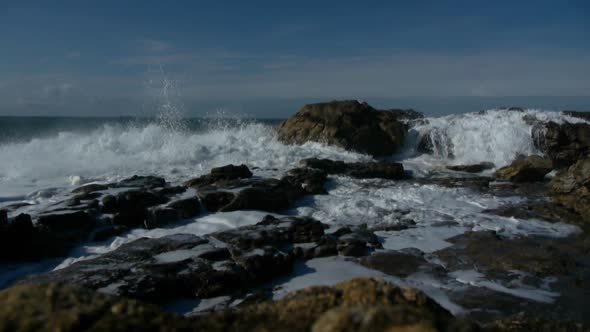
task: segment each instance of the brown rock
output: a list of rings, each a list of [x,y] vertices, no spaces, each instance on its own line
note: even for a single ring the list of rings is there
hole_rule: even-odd
[[[585,158],[577,162],[566,170],[557,175],[551,182],[551,193],[556,201],[565,206],[573,209],[581,215],[586,221],[590,221],[590,158]]]
[[[306,105],[296,114],[282,124],[278,131],[278,139],[289,144],[302,144],[309,141],[320,142],[375,156],[384,156],[393,154],[402,144],[407,132],[405,124],[398,120],[398,116],[395,112],[379,111],[365,103],[348,100]]]
[[[552,162],[549,160],[539,156],[533,155],[522,158],[518,158],[510,165],[499,169],[496,173],[497,178],[514,182],[528,182],[541,181],[545,176],[548,173],[552,170]]]

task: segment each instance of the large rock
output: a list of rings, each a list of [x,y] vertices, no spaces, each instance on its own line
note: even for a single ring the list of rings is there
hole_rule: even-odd
[[[278,139],[289,144],[302,144],[309,141],[320,142],[375,156],[384,156],[391,155],[402,145],[407,132],[406,125],[398,119],[399,115],[394,112],[379,111],[367,104],[356,101],[335,101],[326,103],[310,104],[305,106],[297,113],[281,125],[278,131]]]
[[[586,221],[590,221],[590,158],[584,158],[557,175],[551,182],[551,193],[556,201],[564,205],[577,211]]]
[[[527,182],[540,181],[553,169],[551,160],[539,156],[534,155],[522,158],[518,158],[510,165],[499,169],[496,173],[497,178],[514,182]]]
[[[38,285],[32,284],[19,285],[0,292],[0,332],[37,331],[170,331],[189,330],[190,323],[187,319],[163,312],[155,306],[124,298],[109,296],[71,285],[51,283]]]
[[[462,325],[461,331],[472,331],[471,327],[453,318],[445,309],[416,289],[399,287],[386,282],[373,279],[354,279],[329,287],[312,287],[290,294],[280,301],[263,303],[245,306],[236,311],[222,312],[200,317],[196,321],[196,328],[205,331],[343,331],[455,331]]]
[[[566,111],[562,111],[562,114],[573,117],[582,119],[588,121],[590,121],[590,112],[585,111],[581,111],[565,110]]]
[[[548,123],[538,123],[533,126],[532,134],[536,147],[545,153],[553,162],[555,167],[566,167],[573,164],[578,160],[590,156],[590,124],[586,123],[568,123],[558,124],[553,121]]]

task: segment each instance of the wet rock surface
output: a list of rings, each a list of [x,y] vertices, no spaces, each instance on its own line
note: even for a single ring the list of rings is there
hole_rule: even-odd
[[[402,145],[407,132],[406,126],[401,120],[401,115],[395,112],[379,111],[367,104],[356,101],[335,101],[327,103],[310,104],[305,106],[297,113],[282,124],[278,130],[278,138],[283,142],[290,144],[302,144],[309,141],[320,142],[375,156],[384,156],[391,155]]]
[[[590,221],[590,158],[585,158],[577,162],[566,170],[563,171],[554,178],[551,183],[551,193],[554,200],[561,204],[574,210],[580,214],[586,222]]]
[[[327,159],[310,158],[302,160],[300,163],[303,167],[318,169],[330,174],[344,175],[356,178],[378,178],[395,180],[404,178],[405,177],[403,165],[399,163],[387,162],[367,162],[347,163],[340,161],[334,161]]]
[[[590,124],[584,123],[567,123],[559,124],[552,121],[547,123],[539,123],[534,126],[532,132],[533,137],[536,147],[539,149],[553,161],[555,167],[566,167],[572,165],[578,160],[586,157],[590,155]]]
[[[280,219],[268,216],[255,225],[214,233],[201,237],[188,234],[178,234],[157,238],[142,238],[124,245],[113,251],[97,257],[75,263],[65,268],[32,278],[34,282],[64,282],[78,285],[108,293],[136,298],[158,303],[181,297],[205,298],[222,295],[230,295],[290,272],[296,259],[309,259],[326,255],[362,256],[381,246],[376,236],[365,228],[361,227],[343,229],[331,234],[324,234],[325,225],[314,219],[289,217]],[[304,249],[297,246],[305,243]]]
[[[498,179],[516,182],[529,182],[540,181],[544,179],[545,175],[549,173],[553,168],[551,160],[539,156],[533,155],[531,156],[517,158],[511,165],[498,169],[495,174]]]
[[[485,162],[483,163],[464,165],[451,165],[446,167],[447,169],[455,171],[471,173],[479,173],[484,171],[485,170],[493,169],[495,166],[493,163],[489,162]]]

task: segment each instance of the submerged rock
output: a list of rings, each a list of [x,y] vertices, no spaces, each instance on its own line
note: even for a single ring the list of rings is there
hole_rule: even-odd
[[[497,178],[514,182],[529,182],[540,181],[553,169],[551,160],[546,159],[539,156],[533,155],[531,156],[518,158],[510,165],[499,169],[496,173]]]
[[[349,100],[305,105],[298,113],[282,123],[278,131],[278,139],[289,144],[302,144],[309,141],[319,142],[337,146],[350,150],[376,156],[383,156],[390,155],[402,146],[407,130],[406,125],[398,119],[399,115],[386,111],[379,111],[365,103]]]
[[[345,175],[356,178],[372,178],[395,179],[399,179],[404,178],[404,171],[402,163],[384,162],[362,162],[346,163],[342,161],[335,161],[327,159],[309,158],[301,161],[300,164],[305,167],[319,169],[329,174],[336,174]]]
[[[584,158],[557,175],[551,182],[551,193],[555,201],[578,212],[586,221],[590,221],[590,158]]]

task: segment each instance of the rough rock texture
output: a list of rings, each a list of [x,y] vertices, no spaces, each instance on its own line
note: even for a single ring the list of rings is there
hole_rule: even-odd
[[[41,285],[25,284],[16,286],[0,292],[0,331],[12,332],[25,331],[179,331],[189,331],[190,322],[186,319],[165,313],[155,306],[132,300],[105,295],[70,285],[53,283]]]
[[[484,163],[465,165],[454,165],[446,166],[446,168],[450,170],[457,171],[472,173],[479,173],[484,171],[485,170],[493,169],[495,166],[493,163],[489,162],[482,162]]]
[[[497,178],[514,182],[526,182],[541,181],[552,169],[552,161],[539,156],[533,155],[522,158],[518,158],[510,165],[499,169],[496,173]]]
[[[231,294],[290,272],[296,259],[307,259],[329,255],[358,256],[369,254],[373,249],[381,247],[377,237],[364,227],[342,229],[332,234],[324,234],[325,225],[314,219],[292,217],[280,219],[267,215],[262,221],[255,225],[214,233],[201,237],[188,234],[178,234],[157,238],[143,238],[123,245],[115,250],[92,259],[84,260],[65,268],[35,277],[31,280],[38,282],[64,282],[102,291],[108,293],[142,299],[157,303],[180,297],[205,298]]]
[[[562,111],[562,114],[577,118],[583,119],[589,121],[590,121],[590,112],[583,111],[579,111],[565,110],[567,111]]]
[[[549,241],[542,243],[537,239],[524,238],[516,239],[509,239],[503,238],[494,232],[469,232],[447,240],[455,245],[438,251],[436,255],[443,260],[448,268],[452,270],[469,269],[476,265],[482,269],[488,269],[490,273],[514,270],[524,271],[539,276],[565,275],[573,272],[576,266],[576,258],[566,252],[560,252],[551,248],[556,244]]]
[[[232,180],[249,178],[253,175],[246,165],[234,165],[230,164],[225,166],[214,168],[211,170],[210,174],[205,175],[185,182],[185,185],[191,187],[198,187],[206,185],[210,185],[217,182],[229,181]]]
[[[243,307],[239,310],[212,314],[196,319],[196,326],[203,331],[360,331],[458,331],[472,331],[472,326],[454,319],[448,312],[418,290],[409,288],[401,288],[385,282],[372,279],[355,279],[330,287],[311,287],[294,293],[277,302],[266,302]]]
[[[278,138],[282,141],[289,144],[302,144],[309,141],[316,141],[375,156],[384,156],[393,154],[403,143],[407,130],[406,125],[398,119],[399,115],[394,112],[379,111],[367,104],[356,101],[335,101],[326,103],[310,104],[305,106],[297,113],[281,125],[278,131]]]
[[[395,179],[400,179],[404,177],[404,171],[402,163],[384,162],[362,162],[346,163],[342,161],[334,161],[327,159],[309,158],[301,161],[300,164],[305,167],[319,169],[329,174],[339,174],[357,178],[372,178]]]
[[[553,121],[548,123],[538,123],[533,126],[532,134],[536,147],[545,153],[553,162],[555,167],[566,167],[573,164],[578,160],[590,156],[590,124],[584,123],[570,123],[558,124]]]
[[[573,209],[579,213],[586,221],[590,221],[590,158],[584,158],[557,175],[551,182],[551,193],[554,199],[565,206]]]
[[[299,168],[291,170],[285,176],[280,179],[269,178],[265,179],[257,178],[250,178],[251,174],[248,169],[239,165],[240,170],[236,172],[219,172],[224,175],[220,177],[214,172],[186,182],[197,190],[199,198],[206,209],[210,211],[219,211],[224,212],[240,210],[258,210],[274,212],[289,208],[297,199],[309,194],[325,194],[324,186],[327,176],[323,170]],[[229,165],[225,168],[231,166],[234,171],[237,166]]]
[[[490,332],[527,332],[531,331],[546,332],[585,332],[590,331],[590,326],[582,323],[564,320],[553,320],[537,317],[521,313],[508,318],[498,320],[485,326],[483,331]]]

